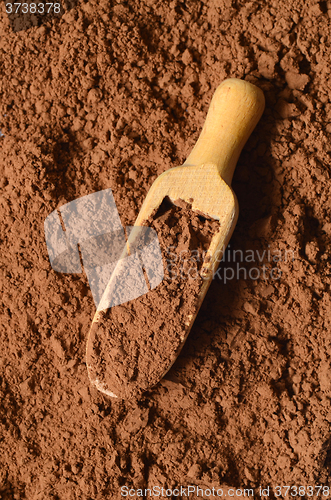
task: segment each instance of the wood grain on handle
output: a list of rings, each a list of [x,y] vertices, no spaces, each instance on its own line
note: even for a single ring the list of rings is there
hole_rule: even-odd
[[[227,79],[216,90],[213,96],[204,126],[197,142],[184,165],[190,165],[215,164],[223,180],[230,186],[236,164],[242,149],[251,133],[260,119],[264,109],[265,103],[263,92],[258,87],[243,80],[235,79]]]

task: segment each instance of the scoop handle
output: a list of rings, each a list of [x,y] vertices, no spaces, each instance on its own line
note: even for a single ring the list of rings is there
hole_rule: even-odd
[[[217,165],[219,173],[225,182],[230,186],[236,164],[243,147],[262,115],[265,105],[264,96],[262,90],[250,83],[239,79],[227,79],[219,85],[213,96],[204,126],[198,140],[184,165],[200,165],[210,163]]]

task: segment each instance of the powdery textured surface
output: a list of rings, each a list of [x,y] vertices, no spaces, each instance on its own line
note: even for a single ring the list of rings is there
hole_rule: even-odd
[[[294,0],[261,2],[193,1],[111,3],[91,0],[64,14],[62,18],[24,32],[13,33],[3,7],[0,14],[1,120],[0,176],[1,188],[1,341],[0,492],[3,499],[120,499],[120,486],[174,486],[178,484],[227,485],[327,484],[331,461],[330,436],[331,361],[330,356],[331,297],[330,262],[331,223],[330,155],[331,122],[330,43],[331,10],[328,2]],[[85,276],[58,274],[50,268],[42,227],[48,213],[77,197],[111,187],[124,225],[132,225],[148,189],[158,174],[184,161],[199,135],[214,90],[226,76],[245,78],[259,85],[266,92],[266,112],[241,155],[232,184],[242,211],[229,248],[280,251],[293,250],[296,258],[263,263],[283,271],[281,278],[244,279],[244,274],[226,283],[218,277],[213,282],[189,338],[168,379],[135,404],[109,400],[89,386],[85,362],[85,343],[95,308]],[[221,269],[236,268],[236,263],[221,264]],[[245,265],[260,267],[260,262]]]
[[[164,272],[163,281],[155,288],[140,297],[125,303],[100,312],[91,329],[87,350],[87,362],[89,366],[91,380],[98,380],[106,390],[121,398],[137,398],[144,391],[156,385],[170,367],[183,344],[183,340],[187,335],[187,324],[200,306],[199,296],[203,282],[200,273],[204,259],[212,238],[220,228],[219,221],[202,217],[191,210],[191,206],[179,199],[174,206],[165,200],[154,214],[146,221],[146,225],[152,227],[157,233],[161,249]]]

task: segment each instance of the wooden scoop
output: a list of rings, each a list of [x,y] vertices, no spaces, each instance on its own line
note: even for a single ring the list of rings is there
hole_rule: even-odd
[[[230,239],[238,217],[238,205],[236,197],[230,186],[234,170],[241,151],[249,136],[258,122],[264,110],[264,97],[261,90],[248,82],[237,79],[227,79],[215,91],[202,132],[190,155],[182,166],[170,169],[158,177],[150,188],[134,226],[142,226],[167,196],[173,202],[180,199],[191,204],[193,211],[197,211],[218,220],[220,224],[219,230],[213,236],[202,267],[203,281],[195,310],[190,313],[185,321],[186,329],[180,333],[181,348],[188,336],[224,250]],[[100,367],[95,365],[100,355],[102,338],[102,311],[98,310],[93,320],[87,344],[87,365],[89,377],[93,385],[102,392],[113,397],[124,397],[120,390],[112,387],[112,382],[104,376],[100,376]],[[158,381],[170,368],[181,350],[177,348],[168,358],[168,365],[159,367]],[[150,387],[144,387],[145,391]]]

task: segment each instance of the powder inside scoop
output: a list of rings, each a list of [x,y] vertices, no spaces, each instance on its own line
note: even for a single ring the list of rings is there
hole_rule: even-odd
[[[157,232],[162,253],[164,272],[164,279],[158,286],[138,298],[100,312],[99,320],[92,327],[87,357],[91,378],[96,379],[104,387],[120,397],[127,398],[138,395],[147,388],[153,386],[170,366],[175,353],[181,348],[183,335],[186,329],[189,316],[195,312],[203,280],[199,273],[212,238],[219,228],[219,222],[205,217],[192,210],[190,204],[179,200],[173,205],[166,198],[159,208],[146,223]]]

